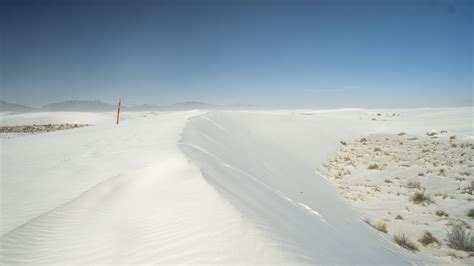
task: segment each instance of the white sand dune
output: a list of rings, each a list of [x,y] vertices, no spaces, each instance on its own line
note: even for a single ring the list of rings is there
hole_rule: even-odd
[[[384,263],[437,262],[432,258],[413,254],[396,246],[384,235],[366,226],[359,215],[324,177],[315,173],[337,148],[339,140],[375,132],[407,132],[418,134],[441,128],[465,135],[472,135],[472,108],[457,108],[442,110],[399,110],[400,117],[383,116],[374,122],[372,114],[364,110],[340,110],[336,112],[245,112],[229,112],[125,113],[121,126],[114,126],[112,113],[81,113],[79,117],[71,113],[40,113],[15,115],[1,114],[2,124],[48,123],[88,123],[94,126],[1,140],[1,221],[0,264],[23,263],[31,264],[46,263],[282,263]]]

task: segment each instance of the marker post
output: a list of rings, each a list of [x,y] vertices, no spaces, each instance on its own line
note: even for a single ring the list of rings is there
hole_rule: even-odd
[[[117,113],[116,121],[116,125],[119,125],[120,114],[121,104],[121,99],[119,99]]]

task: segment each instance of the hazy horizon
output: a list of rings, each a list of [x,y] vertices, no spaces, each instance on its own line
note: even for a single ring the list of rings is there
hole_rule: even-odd
[[[241,104],[264,106],[341,107],[437,107],[473,105],[472,81],[472,3],[468,1],[158,1],[58,1],[54,0],[38,1],[21,0],[0,2],[0,27],[2,40],[1,59],[1,99],[8,102],[38,107],[49,103],[71,100],[97,100],[114,104],[119,97],[128,105],[150,104],[165,105],[181,102],[194,101],[220,105]]]

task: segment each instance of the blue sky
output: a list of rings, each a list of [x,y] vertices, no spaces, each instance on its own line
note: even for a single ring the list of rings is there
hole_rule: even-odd
[[[291,105],[331,107],[456,106],[473,104],[473,1],[355,1],[155,1],[149,0],[127,1],[92,1],[88,0],[68,1],[18,1],[0,1],[1,61],[1,99],[12,102],[38,106],[48,103],[73,99],[98,100],[113,102],[120,97],[128,104],[154,103],[163,104],[186,101],[201,101],[218,104],[230,104]]]

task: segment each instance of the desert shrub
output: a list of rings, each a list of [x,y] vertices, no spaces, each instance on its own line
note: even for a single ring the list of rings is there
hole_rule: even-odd
[[[471,218],[474,218],[474,208],[471,209],[467,212],[467,216]]]
[[[437,132],[429,132],[425,134],[428,136],[433,136],[437,135]]]
[[[368,168],[370,170],[376,170],[381,168],[380,165],[377,164],[377,163],[373,163],[369,165]]]
[[[399,220],[403,220],[403,217],[402,216],[398,214],[395,218],[395,219]]]
[[[438,176],[446,176],[446,170],[442,168],[440,170],[439,168]]]
[[[454,136],[450,136],[449,139],[452,140],[456,139],[456,136],[452,135]]]
[[[419,182],[415,181],[411,181],[407,183],[406,187],[412,189],[420,189],[421,191],[421,184]]]
[[[447,237],[448,242],[448,246],[454,249],[472,252],[474,251],[474,237],[469,231],[458,224],[457,224],[453,226],[452,226],[451,230],[448,230]]]
[[[449,215],[445,212],[441,210],[437,210],[435,214],[438,216],[443,217],[449,217]]]
[[[385,179],[384,182],[387,183],[392,183],[392,181],[388,179]]]
[[[381,149],[377,147],[375,149],[374,147],[374,152],[381,152]]]
[[[417,246],[413,243],[404,235],[394,235],[393,239],[396,243],[402,247],[411,251],[417,251],[419,250]]]
[[[473,195],[474,187],[474,181],[471,181],[471,184],[466,187],[463,188],[461,193],[466,194],[468,194]]]
[[[367,139],[364,137],[360,139],[360,142],[367,142]]]
[[[424,173],[420,172],[422,173],[418,173],[418,176],[424,176]]]
[[[418,204],[429,204],[434,203],[433,199],[428,195],[423,192],[415,192],[410,199],[413,203]]]
[[[426,231],[423,235],[418,241],[424,246],[431,245],[435,247],[440,247],[441,245],[441,244],[437,238],[433,236],[430,232]]]
[[[401,132],[397,135],[402,136],[407,134],[403,132]]]
[[[380,231],[384,233],[387,233],[388,232],[387,228],[387,224],[382,222],[380,222],[374,227],[379,231]]]
[[[340,143],[345,146],[347,145],[347,142],[341,140]]]

